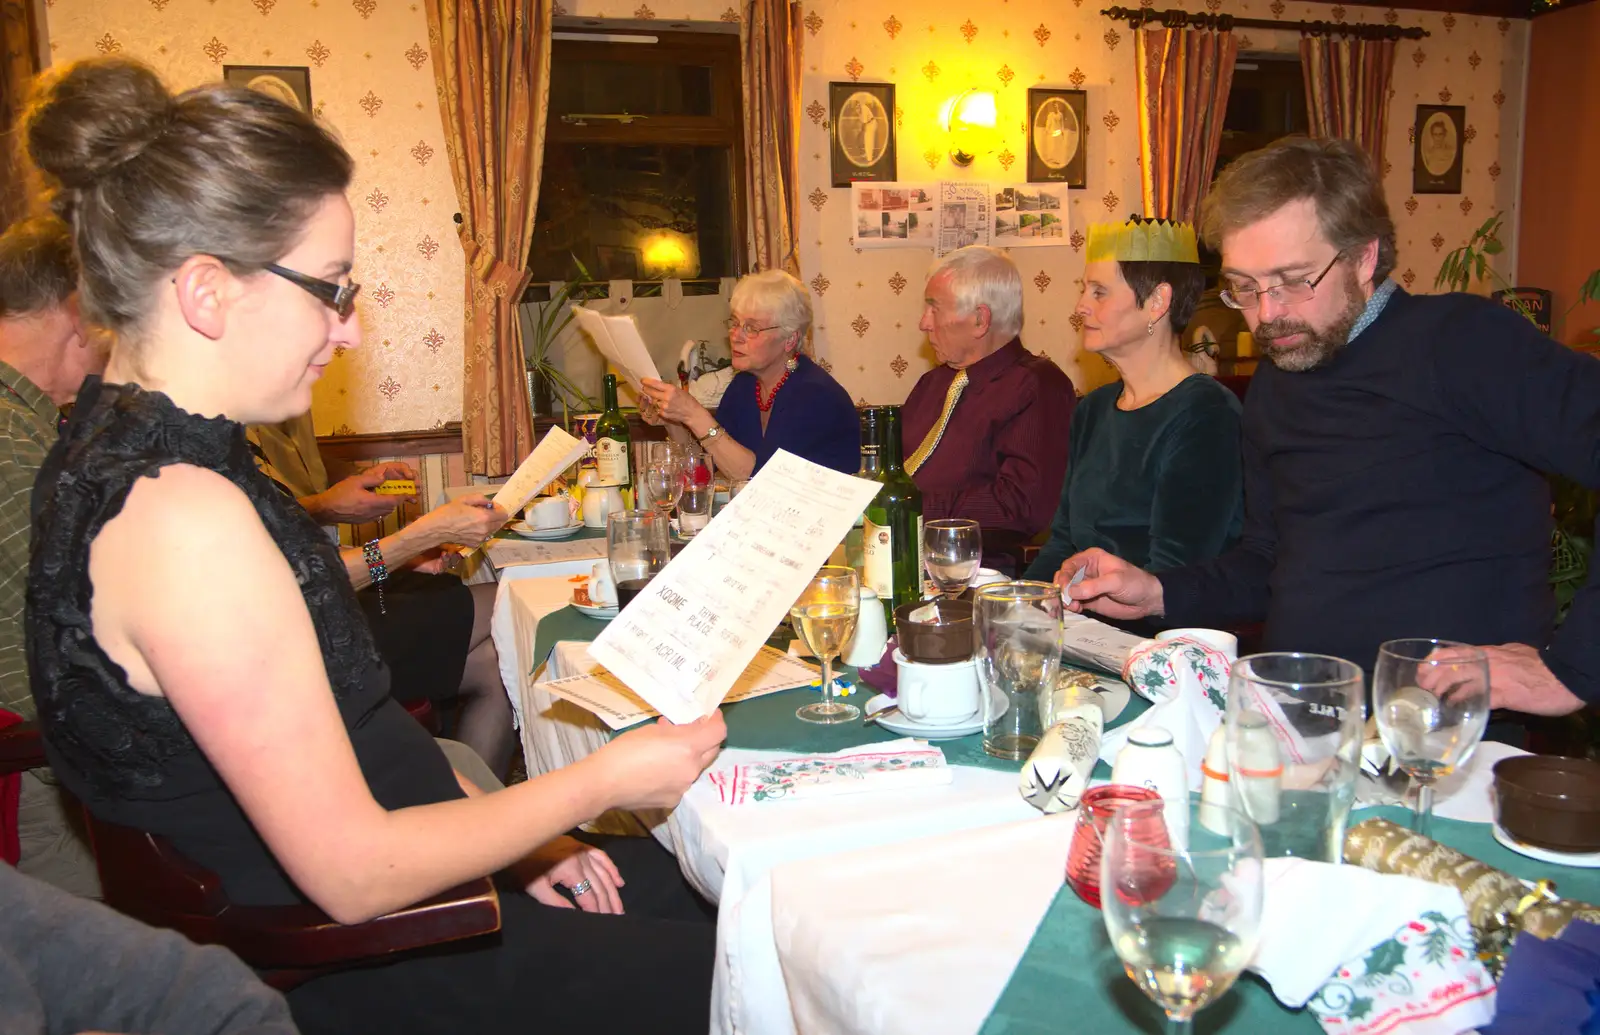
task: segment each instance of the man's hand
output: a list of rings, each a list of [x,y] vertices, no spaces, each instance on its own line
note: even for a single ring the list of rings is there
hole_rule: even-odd
[[[619,890],[625,883],[614,863],[605,852],[564,835],[543,846],[516,867],[520,879],[527,879],[526,892],[542,903],[560,908],[574,907],[554,889],[556,885],[564,885],[572,892],[587,882],[589,886],[580,894],[575,893],[573,900],[580,910],[618,915],[624,912]]]
[[[1563,685],[1545,664],[1538,649],[1524,644],[1512,643],[1480,648],[1488,658],[1491,707],[1537,715],[1556,716],[1572,713],[1584,707],[1584,702]],[[1443,658],[1449,651],[1443,650],[1435,652],[1434,659]]]
[[[377,495],[372,489],[388,480],[417,480],[417,474],[411,466],[402,462],[391,462],[378,465],[339,481],[324,492],[299,500],[303,507],[322,525],[346,523],[359,524],[377,520],[389,514],[403,501],[416,502],[417,496]]]
[[[1162,614],[1164,610],[1163,587],[1156,577],[1099,548],[1092,548],[1069,557],[1055,577],[1055,583],[1062,588],[1067,607],[1076,613],[1087,609],[1118,619],[1133,619]],[[1084,570],[1084,579],[1067,590],[1068,583],[1080,569]]]

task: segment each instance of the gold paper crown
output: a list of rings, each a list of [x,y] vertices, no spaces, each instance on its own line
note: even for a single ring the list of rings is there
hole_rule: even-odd
[[[1087,246],[1087,262],[1106,260],[1178,262],[1198,264],[1199,260],[1195,231],[1191,224],[1163,221],[1129,221],[1121,224],[1103,223],[1091,226]]]

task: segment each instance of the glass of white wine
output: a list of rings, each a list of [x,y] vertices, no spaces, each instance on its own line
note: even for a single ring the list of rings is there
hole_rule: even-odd
[[[1191,802],[1186,832],[1169,826],[1165,802],[1134,802],[1117,809],[1107,826],[1101,863],[1101,906],[1110,940],[1130,979],[1166,1012],[1169,1035],[1191,1033],[1193,1014],[1224,995],[1257,952],[1263,897],[1262,846],[1256,826],[1241,812],[1231,807]]]
[[[832,660],[854,633],[859,611],[859,576],[854,568],[842,566],[823,566],[793,606],[790,613],[796,633],[821,662],[823,700],[800,707],[795,714],[803,721],[821,724],[837,724],[854,720],[861,714],[856,706],[836,701],[833,683]]]

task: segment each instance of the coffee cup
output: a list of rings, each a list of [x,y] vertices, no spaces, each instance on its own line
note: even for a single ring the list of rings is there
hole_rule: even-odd
[[[591,605],[598,607],[616,607],[618,603],[617,589],[611,572],[609,562],[601,561],[593,565],[587,587]]]
[[[1219,652],[1231,662],[1238,659],[1238,641],[1235,635],[1221,630],[1204,628],[1175,628],[1158,633],[1155,638],[1159,641],[1169,640],[1182,637],[1196,640]]]
[[[571,524],[571,510],[567,497],[548,497],[535,500],[524,509],[528,522],[538,529],[552,529],[563,528]]]
[[[976,718],[982,704],[975,660],[942,664],[926,664],[910,661],[898,649],[893,656],[897,666],[897,703],[902,714],[912,721],[945,726],[954,725]]]

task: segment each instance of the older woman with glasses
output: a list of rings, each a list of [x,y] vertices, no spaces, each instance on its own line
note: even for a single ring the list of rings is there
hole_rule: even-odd
[[[855,407],[845,389],[802,351],[812,320],[812,308],[806,289],[796,278],[778,269],[742,277],[732,292],[728,325],[734,377],[714,415],[685,391],[657,380],[645,379],[640,415],[650,424],[665,424],[674,440],[700,442],[730,479],[752,477],[781,448],[829,468],[849,473],[859,470],[859,426]]]

